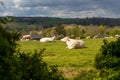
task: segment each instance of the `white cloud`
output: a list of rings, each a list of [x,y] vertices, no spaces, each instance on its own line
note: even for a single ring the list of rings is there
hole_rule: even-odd
[[[92,17],[95,16],[93,17],[98,16],[105,16],[105,12],[106,14],[105,10],[101,9],[95,9],[97,10],[93,10],[81,11],[80,13],[81,17],[87,17],[85,16],[90,17]]]
[[[16,4],[19,4],[22,0],[14,0],[12,1]]]
[[[46,6],[44,6],[43,9],[46,10],[49,8]]]
[[[120,0],[32,0],[34,1],[30,0],[3,0],[3,2],[7,8],[8,9],[2,9],[4,8],[0,6],[0,11],[1,11],[0,15],[6,15],[23,16],[41,16],[58,17],[73,17],[71,18],[78,17],[94,17],[92,16],[100,17],[98,16],[105,17],[120,17],[120,13],[119,9],[120,5],[119,6]]]
[[[10,12],[8,11],[5,11],[5,13],[4,11],[2,15],[1,13],[1,16],[12,16],[14,15]]]

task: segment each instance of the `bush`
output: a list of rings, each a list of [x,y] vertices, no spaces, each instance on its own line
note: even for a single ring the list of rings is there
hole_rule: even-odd
[[[59,35],[64,35],[64,37],[66,33],[64,27],[65,26],[60,25],[62,24],[57,24],[55,30],[58,36]]]
[[[120,48],[119,50],[120,46],[120,38],[119,38],[115,41],[109,42],[106,40],[104,40],[104,44],[101,48],[100,51],[101,52],[97,54],[95,58],[95,66],[98,71],[99,69],[99,75],[102,79],[113,80],[119,80],[120,78]]]
[[[11,19],[7,18],[4,19],[0,18],[0,56],[4,56],[11,55],[15,52],[16,45],[15,41],[17,41],[20,34],[19,34],[16,32],[12,30],[13,31],[9,30],[9,28],[4,26],[5,27],[1,26],[4,24],[2,23],[6,24],[8,24],[6,23],[11,21]]]
[[[79,75],[73,79],[76,80],[94,80],[94,79],[96,76],[96,71],[92,70],[86,71],[87,70],[83,70],[79,73],[81,74],[77,74]]]
[[[0,80],[64,80],[63,76],[58,72],[60,71],[58,71],[56,66],[50,66],[46,64],[46,63],[42,61],[42,54],[44,50],[44,49],[39,52],[35,51],[32,55],[32,53],[27,53],[21,52],[18,50],[16,50],[17,45],[16,43],[17,39],[18,41],[19,35],[17,32],[13,31],[6,27],[2,27],[3,23],[4,23],[8,24],[7,23],[9,19],[8,20],[4,19],[0,19]]]
[[[42,54],[44,50],[44,49],[39,52],[35,51],[33,54],[29,53],[25,54],[27,53],[22,53],[19,51],[17,51],[15,55],[12,57],[10,67],[11,73],[14,75],[12,75],[14,80],[62,80],[64,79],[60,73],[58,71],[56,66],[50,66],[46,64],[46,63],[42,61]]]

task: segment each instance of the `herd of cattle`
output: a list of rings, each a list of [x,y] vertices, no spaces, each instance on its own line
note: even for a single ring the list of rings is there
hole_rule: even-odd
[[[65,37],[59,40],[62,41],[66,43],[67,47],[65,48],[71,49],[84,48],[86,47],[84,41],[80,39],[72,39],[68,37]],[[39,40],[41,42],[52,42],[56,40],[56,36],[51,37],[47,37],[41,38],[39,36],[33,35],[23,35],[21,39],[20,40],[20,41],[24,41],[35,40]],[[89,39],[90,37],[91,36],[87,36],[86,39]],[[109,37],[104,37],[107,38],[114,38],[111,36]],[[115,35],[116,37],[120,37],[120,35]],[[93,37],[95,38],[99,37],[97,36]]]

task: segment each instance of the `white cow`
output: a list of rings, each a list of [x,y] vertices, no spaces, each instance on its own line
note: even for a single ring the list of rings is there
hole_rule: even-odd
[[[120,37],[120,35],[118,34],[116,34],[115,37]]]
[[[90,39],[92,37],[88,36],[87,35],[86,39]]]
[[[69,40],[71,38],[67,37],[65,37],[60,40],[64,42],[65,42]]]
[[[71,49],[84,48],[85,46],[85,45],[84,41],[75,39],[70,39],[69,37],[65,37],[62,39],[60,40],[66,42],[67,47],[65,48]]]
[[[23,41],[26,41],[31,40],[31,35],[23,35],[21,39],[19,40]]]
[[[54,37],[45,37],[40,39],[40,42],[51,42],[55,40],[56,36],[52,36]]]

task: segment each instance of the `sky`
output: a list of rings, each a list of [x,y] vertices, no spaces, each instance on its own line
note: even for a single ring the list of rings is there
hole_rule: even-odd
[[[78,18],[95,17],[101,17],[116,18],[120,18],[120,0],[0,0],[1,1],[4,3],[5,7],[1,5],[0,6],[0,16],[10,16],[27,17],[53,17],[70,18]]]

